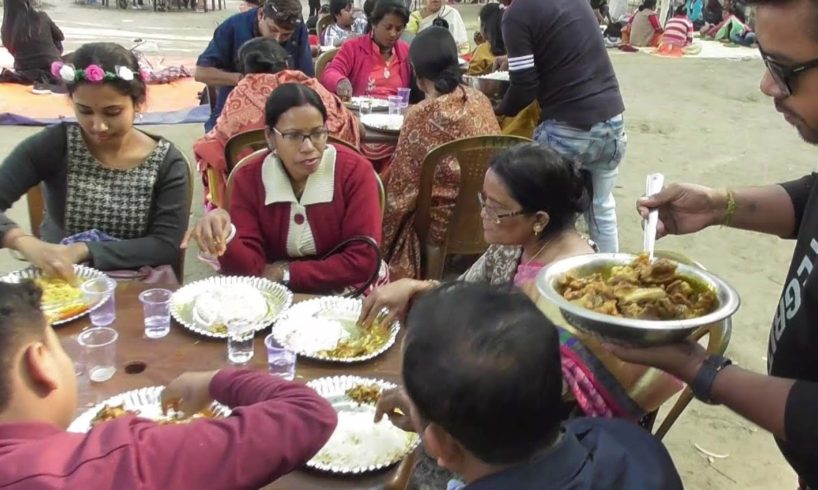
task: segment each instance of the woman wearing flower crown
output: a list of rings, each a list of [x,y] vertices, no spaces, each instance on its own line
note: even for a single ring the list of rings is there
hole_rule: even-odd
[[[53,63],[52,74],[65,82],[77,121],[49,127],[21,142],[0,166],[0,236],[3,247],[15,250],[45,272],[72,279],[74,264],[86,262],[103,271],[175,264],[188,219],[189,177],[187,163],[180,151],[165,139],[147,134],[135,128],[134,122],[146,101],[145,73],[140,73],[137,59],[130,51],[114,43],[91,43],[82,46],[72,56],[73,64]],[[31,188],[38,185],[43,188],[46,212],[38,238],[24,231],[4,213]]]

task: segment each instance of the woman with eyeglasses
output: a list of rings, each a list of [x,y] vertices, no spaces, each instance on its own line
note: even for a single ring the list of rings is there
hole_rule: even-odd
[[[489,245],[488,249],[460,279],[467,281],[516,286],[536,301],[539,297],[535,282],[536,275],[544,266],[561,259],[594,252],[594,246],[574,228],[578,216],[588,210],[593,194],[590,174],[553,150],[534,143],[525,143],[506,150],[495,157],[485,175],[483,189],[475,198],[480,200],[484,238]],[[637,420],[656,409],[681,387],[659,371],[624,363],[605,351],[598,341],[586,336],[577,337],[562,329],[560,333],[567,401],[575,404],[577,413],[590,416],[616,416]],[[437,286],[437,281],[402,279],[375,290],[365,301],[360,319],[367,326],[385,309],[390,319],[403,314],[414,297]]]
[[[218,258],[223,273],[230,274],[259,276],[283,283],[296,292],[315,293],[335,292],[365,283],[378,265],[376,250],[362,241],[351,242],[337,251],[337,246],[354,237],[369,237],[379,245],[381,234],[378,184],[370,162],[345,146],[328,144],[327,111],[321,99],[315,91],[301,84],[283,84],[273,91],[265,105],[266,137],[270,151],[237,169],[227,209],[216,209],[205,215],[191,231],[188,239],[194,239],[202,251]]]
[[[360,143],[360,126],[355,116],[349,111],[338,97],[328,91],[315,79],[298,70],[288,68],[288,52],[274,39],[259,37],[246,42],[239,50],[239,63],[244,76],[230,93],[213,129],[194,143],[194,150],[199,170],[203,175],[205,206],[209,208],[221,205],[225,191],[228,172],[225,151],[228,142],[233,136],[248,131],[262,129],[265,125],[265,104],[273,90],[285,83],[300,83],[316,91],[327,110],[327,128],[330,135],[355,146]]]
[[[463,71],[459,65],[456,45],[448,29],[433,27],[421,32],[411,45],[410,56],[419,86],[426,95],[425,100],[411,108],[407,113],[394,156],[385,178],[387,199],[383,225],[384,241],[384,255],[389,265],[391,278],[420,278],[419,241],[414,229],[415,212],[423,162],[429,151],[442,144],[462,138],[500,134],[500,129],[490,101],[484,94],[460,83]],[[449,214],[458,194],[460,178],[460,167],[456,161],[446,161],[439,166],[435,174],[432,193],[434,204],[430,226],[431,237],[442,242],[449,220]]]

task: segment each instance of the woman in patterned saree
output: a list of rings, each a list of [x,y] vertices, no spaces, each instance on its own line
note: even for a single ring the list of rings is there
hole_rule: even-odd
[[[418,85],[426,94],[426,100],[409,110],[402,128],[394,159],[385,177],[387,197],[383,228],[385,257],[390,267],[390,278],[395,279],[420,277],[419,245],[413,222],[423,160],[430,150],[444,143],[466,137],[500,134],[500,129],[491,104],[487,97],[478,91],[460,84],[462,72],[459,66],[457,48],[449,31],[440,27],[431,27],[420,32],[411,45],[410,58],[418,80]],[[433,191],[433,219],[431,223],[431,236],[442,240],[449,218],[450,209],[458,193],[459,167],[457,161],[447,161],[437,169]]]
[[[198,168],[202,175],[205,191],[205,203],[208,208],[218,207],[225,190],[228,171],[225,160],[225,148],[231,137],[246,131],[264,128],[264,108],[269,95],[279,86],[286,83],[298,83],[308,86],[318,93],[328,113],[327,126],[329,134],[357,147],[360,141],[360,129],[355,117],[336,96],[323,87],[317,80],[295,70],[287,70],[288,54],[275,39],[259,37],[246,42],[239,50],[239,58],[244,76],[227,98],[224,108],[213,129],[194,143],[194,150]],[[209,176],[215,178],[217,182],[210,182]]]
[[[535,283],[537,272],[550,263],[564,258],[595,252],[590,243],[575,230],[575,221],[588,207],[592,194],[590,175],[550,149],[533,143],[519,145],[503,152],[495,158],[485,176],[483,190],[479,197],[483,206],[482,217],[485,239],[490,245],[485,254],[462,276],[462,280],[514,285],[537,301],[539,297]],[[681,387],[674,379],[656,370],[624,363],[605,351],[596,340],[562,327],[560,333],[564,377],[567,387],[566,396],[576,402],[577,410],[587,416],[625,417],[635,421],[657,408]],[[414,296],[436,286],[435,282],[404,279],[375,290],[365,302],[362,317],[363,323],[370,323],[373,315],[385,307],[392,316],[403,312]],[[565,325],[561,317],[546,311],[555,323]]]
[[[52,64],[52,74],[65,81],[78,123],[65,123],[47,128],[21,142],[0,167],[0,235],[3,247],[15,250],[46,273],[73,278],[72,264],[87,262],[101,270],[131,269],[175,263],[188,220],[187,196],[190,184],[187,163],[180,151],[165,139],[147,134],[132,125],[146,99],[145,74],[140,72],[136,56],[126,49],[114,43],[92,43],[81,46],[73,55],[73,65]],[[24,231],[4,213],[31,188],[38,185],[43,187],[46,211],[39,239]]]

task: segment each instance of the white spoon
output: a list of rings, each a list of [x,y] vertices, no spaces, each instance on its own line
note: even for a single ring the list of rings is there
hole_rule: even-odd
[[[643,249],[648,253],[649,261],[653,261],[658,221],[658,209],[653,209],[649,214],[644,224],[644,228]],[[647,176],[646,181],[646,187],[645,196],[648,197],[658,193],[663,188],[664,180],[664,175],[659,173],[655,173]]]

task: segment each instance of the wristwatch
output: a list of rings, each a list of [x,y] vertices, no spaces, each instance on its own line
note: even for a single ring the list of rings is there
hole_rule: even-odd
[[[283,285],[288,286],[290,281],[290,276],[289,263],[286,262],[281,264],[282,275],[282,279],[281,281]]]
[[[691,386],[692,392],[697,399],[705,403],[713,405],[718,405],[711,398],[711,393],[713,384],[718,373],[726,367],[732,364],[731,360],[720,355],[714,354],[706,358],[696,375]]]

